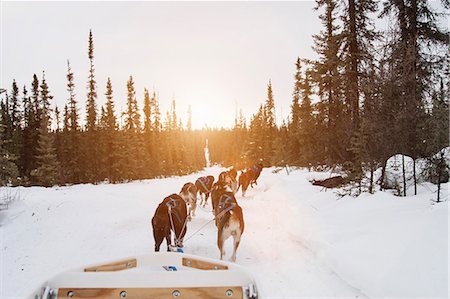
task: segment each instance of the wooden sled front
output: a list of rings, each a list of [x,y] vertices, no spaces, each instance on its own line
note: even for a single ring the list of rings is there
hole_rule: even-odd
[[[257,298],[257,293],[255,280],[244,268],[232,263],[181,253],[166,252],[168,253],[158,253],[106,263],[73,270],[62,273],[49,280],[38,290],[29,297],[43,299],[70,298],[125,298],[130,299],[139,298],[143,299],[154,298]]]

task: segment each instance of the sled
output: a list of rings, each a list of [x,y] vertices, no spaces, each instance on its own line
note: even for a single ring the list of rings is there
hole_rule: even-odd
[[[141,298],[232,298],[254,299],[258,297],[256,283],[252,275],[242,267],[233,263],[206,258],[183,253],[165,252],[151,254],[118,261],[114,261],[100,265],[95,265],[64,272],[50,279],[28,298],[30,299],[83,298],[124,298],[128,299]]]

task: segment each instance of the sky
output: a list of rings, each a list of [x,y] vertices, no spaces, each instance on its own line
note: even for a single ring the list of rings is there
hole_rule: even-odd
[[[0,87],[10,89],[14,78],[22,90],[24,85],[30,88],[32,76],[35,72],[40,79],[44,70],[55,104],[62,110],[69,96],[66,89],[67,59],[74,73],[79,112],[84,120],[89,65],[88,52],[89,29],[94,33],[94,62],[98,93],[98,110],[106,102],[105,93],[107,78],[111,78],[117,115],[126,110],[126,82],[133,75],[139,107],[143,106],[144,88],[158,92],[162,114],[169,109],[172,99],[176,101],[178,114],[186,125],[189,104],[192,110],[194,128],[213,127],[232,127],[236,112],[241,109],[248,122],[251,116],[266,99],[268,81],[272,82],[278,125],[289,116],[294,80],[296,57],[313,59],[318,58],[312,48],[314,35],[322,29],[314,1],[271,2],[49,2],[10,2],[0,1],[1,13]]]
[[[272,81],[278,123],[289,114],[296,58],[314,58],[312,35],[320,31],[320,23],[312,1],[284,2],[7,2],[1,1],[1,70],[0,87],[10,89],[14,78],[21,90],[25,84],[30,89],[32,76],[35,72],[41,79],[43,70],[55,102],[61,111],[67,100],[68,94],[66,88],[67,60],[69,60],[75,77],[76,92],[80,113],[84,114],[86,98],[89,63],[87,51],[89,30],[93,31],[94,43],[94,62],[98,91],[98,108],[105,103],[106,80],[110,76],[113,86],[117,115],[126,108],[126,83],[130,75],[134,78],[138,103],[142,109],[144,88],[158,92],[162,112],[167,111],[173,98],[176,102],[178,114],[186,125],[188,106],[192,107],[194,128],[211,127],[229,127],[233,126],[236,109],[241,109],[248,119],[266,99],[268,81]]]

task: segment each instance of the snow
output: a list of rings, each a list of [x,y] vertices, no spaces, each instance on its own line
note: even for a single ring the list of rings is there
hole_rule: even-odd
[[[329,177],[329,173],[309,172],[305,170],[292,170],[289,176],[283,171],[274,174],[273,169],[264,169],[255,188],[249,189],[244,199],[239,191],[237,199],[243,210],[245,221],[245,229],[237,255],[237,263],[249,269],[259,282],[258,286],[264,298],[334,298],[395,298],[448,298],[448,202],[434,204],[436,186],[424,183],[419,186],[419,196],[396,197],[389,192],[378,192],[373,195],[364,194],[356,198],[350,197],[338,198],[333,191],[310,185],[309,180]],[[0,298],[26,297],[46,279],[68,269],[153,252],[154,245],[151,227],[151,219],[158,203],[167,195],[179,192],[183,184],[206,174],[218,175],[222,169],[216,166],[189,176],[131,182],[124,184],[77,185],[66,187],[45,188],[37,187],[14,189],[21,198],[10,203],[9,209],[0,213],[1,267]],[[210,222],[198,233],[185,242],[185,252],[218,259],[217,232],[214,222]],[[204,209],[198,207],[196,217],[188,225],[187,238],[213,218],[210,204]],[[226,244],[226,259],[231,257],[232,243],[230,238]],[[448,183],[443,185],[443,197],[448,199]],[[11,189],[3,188],[0,193]]]

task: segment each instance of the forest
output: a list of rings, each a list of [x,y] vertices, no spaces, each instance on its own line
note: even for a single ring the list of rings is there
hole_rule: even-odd
[[[356,1],[316,0],[316,8],[320,13],[322,30],[315,35],[313,48],[319,58],[312,60],[300,57],[292,63],[292,100],[288,119],[279,124],[275,117],[276,99],[270,79],[267,84],[267,98],[248,120],[240,113],[236,114],[233,128],[216,128],[192,129],[191,116],[184,126],[177,114],[175,99],[166,113],[160,111],[158,94],[145,88],[142,96],[135,89],[132,75],[127,82],[127,108],[123,116],[125,120],[120,126],[115,105],[112,80],[97,83],[95,75],[93,31],[89,32],[87,57],[91,65],[87,72],[87,88],[84,106],[86,118],[80,119],[81,96],[74,93],[74,74],[67,60],[67,101],[65,107],[56,107],[52,101],[51,89],[45,78],[45,72],[30,75],[30,82],[21,86],[15,81],[0,90],[0,185],[48,186],[83,183],[116,182],[186,174],[203,169],[206,165],[204,150],[207,140],[211,162],[243,169],[261,160],[265,167],[286,165],[314,169],[340,169],[349,184],[361,184],[365,176],[370,178],[364,190],[374,193],[376,183],[383,189],[383,178],[377,182],[373,180],[373,173],[380,168],[384,170],[387,160],[395,154],[403,154],[416,160],[424,159],[429,162],[431,182],[448,181],[448,165],[441,150],[449,146],[449,109],[450,75],[449,34],[440,23],[447,16],[442,12],[434,11],[426,0],[370,0]],[[380,31],[374,24],[376,18],[390,20],[388,28]],[[106,93],[100,96],[97,91],[98,84],[106,84]],[[98,107],[98,97],[105,97],[106,105]],[[442,0],[443,8],[450,9],[450,1]]]

